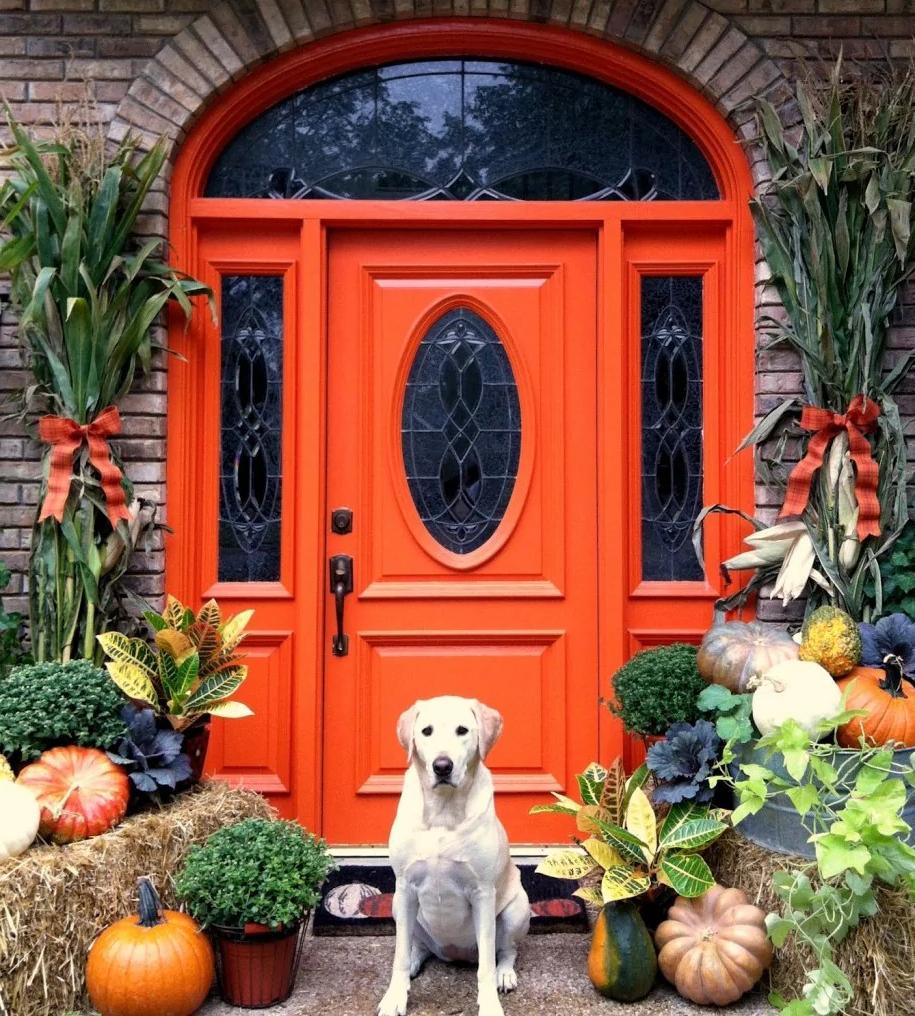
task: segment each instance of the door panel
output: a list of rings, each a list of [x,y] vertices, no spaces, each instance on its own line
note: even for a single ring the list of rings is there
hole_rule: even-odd
[[[394,732],[397,715],[416,699],[450,692],[479,698],[503,711],[506,731],[490,757],[503,818],[514,841],[566,838],[566,824],[526,813],[551,790],[562,790],[597,752],[596,377],[596,235],[587,230],[489,230],[483,235],[466,231],[343,231],[330,235],[328,258],[327,512],[343,505],[354,510],[352,533],[328,536],[328,553],[353,556],[354,592],[344,600],[349,655],[333,656],[329,639],[336,623],[332,595],[326,596],[324,833],[331,842],[386,842],[405,761]],[[433,509],[413,501],[404,461],[404,402],[418,352],[439,358],[439,374],[426,376],[423,397],[430,397],[438,380],[443,422],[435,423],[425,411],[408,417],[423,432],[423,462],[410,466],[425,479]],[[487,443],[511,440],[503,420],[506,400],[520,408],[520,446],[515,470],[486,454]],[[487,540],[475,547],[474,525],[496,505],[503,472],[517,474],[501,520]],[[497,377],[491,364],[507,359],[510,370]],[[438,540],[432,531],[441,523],[451,535]]]

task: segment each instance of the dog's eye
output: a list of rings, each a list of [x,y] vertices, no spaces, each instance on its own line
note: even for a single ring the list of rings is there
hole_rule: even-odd
[[[456,728],[456,734],[459,736],[463,736],[468,733],[468,729],[464,726],[460,726]]]
[[[423,736],[428,737],[432,735],[433,729],[431,726],[426,726],[428,727],[423,728],[421,732]]]

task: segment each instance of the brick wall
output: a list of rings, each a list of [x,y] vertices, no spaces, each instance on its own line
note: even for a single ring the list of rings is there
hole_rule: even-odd
[[[839,49],[856,61],[915,57],[915,0],[643,0],[156,0],[0,0],[0,91],[18,119],[40,133],[54,117],[59,103],[72,108],[84,98],[88,82],[111,137],[120,137],[128,130],[166,133],[177,143],[209,99],[262,60],[321,35],[359,25],[415,16],[450,15],[509,17],[564,24],[629,45],[671,66],[714,100],[744,139],[750,130],[745,100],[764,91],[778,103],[790,101],[789,81],[800,58],[833,57]],[[24,609],[22,579],[37,494],[38,448],[16,424],[0,424],[0,555],[17,573],[8,606]],[[124,434],[119,444],[139,493],[164,505],[166,369],[161,361],[124,404]],[[765,352],[758,359],[757,408],[760,413],[801,388],[797,363],[785,352]],[[16,388],[22,379],[13,323],[7,310],[0,320],[0,394]],[[136,559],[132,583],[144,597],[162,594],[162,541]],[[891,345],[899,349],[915,346],[915,286],[897,314]],[[142,227],[149,235],[166,235],[167,185],[165,180],[153,197]],[[899,397],[905,415],[915,419],[915,378],[910,378]],[[759,310],[772,307],[764,265],[759,265]],[[775,515],[772,494],[759,486],[757,498],[762,515]],[[753,173],[761,180],[766,169],[756,161]]]

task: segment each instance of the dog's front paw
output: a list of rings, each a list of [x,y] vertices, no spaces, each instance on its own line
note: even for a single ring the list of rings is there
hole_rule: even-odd
[[[409,982],[405,985],[398,980],[393,980],[378,1007],[377,1016],[406,1016],[409,986]]]
[[[491,992],[487,991],[485,994],[481,993],[478,996],[478,1016],[504,1016],[503,1009],[496,990]]]
[[[497,983],[498,991],[502,993],[512,992],[517,986],[519,980],[513,967],[499,967],[497,970]]]

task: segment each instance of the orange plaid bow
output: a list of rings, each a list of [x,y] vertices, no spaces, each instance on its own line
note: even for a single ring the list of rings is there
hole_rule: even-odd
[[[111,458],[108,438],[120,431],[120,417],[117,408],[112,405],[103,410],[91,423],[81,425],[69,418],[51,415],[43,417],[39,422],[39,435],[43,441],[52,446],[48,485],[38,522],[50,517],[62,522],[73,473],[73,457],[84,441],[88,444],[90,462],[100,475],[109,520],[114,528],[120,520],[129,520],[121,471]]]
[[[808,503],[811,484],[815,473],[823,464],[825,453],[831,441],[844,429],[848,435],[849,451],[856,468],[855,494],[859,508],[857,530],[860,539],[880,535],[880,507],[877,495],[879,475],[878,467],[872,456],[869,442],[864,435],[875,428],[880,409],[877,403],[863,395],[856,395],[844,415],[810,405],[803,408],[800,424],[804,429],[815,432],[809,443],[806,455],[794,468],[790,474],[786,498],[779,516],[800,515]]]

